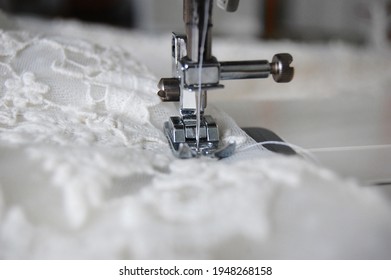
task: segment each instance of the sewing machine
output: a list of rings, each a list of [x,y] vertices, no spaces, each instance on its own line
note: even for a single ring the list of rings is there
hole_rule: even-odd
[[[186,31],[185,35],[174,33],[172,37],[172,73],[173,77],[160,79],[158,95],[163,102],[179,102],[179,110],[180,116],[172,116],[164,125],[164,130],[171,147],[175,155],[180,158],[186,158],[197,157],[201,155],[222,158],[228,157],[235,152],[235,142],[223,143],[220,139],[218,126],[212,116],[203,114],[207,104],[207,92],[225,87],[219,82],[224,80],[243,79],[267,78],[271,75],[277,83],[286,83],[292,80],[294,73],[294,68],[290,66],[293,59],[291,55],[287,53],[275,54],[270,63],[266,60],[236,61],[220,61],[212,55],[212,22],[213,0],[183,0],[183,15]],[[218,0],[216,5],[228,12],[236,12],[240,0]]]

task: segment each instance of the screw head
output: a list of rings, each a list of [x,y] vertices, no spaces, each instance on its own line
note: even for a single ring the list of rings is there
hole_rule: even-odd
[[[272,60],[271,67],[271,74],[273,75],[273,79],[278,83],[287,83],[291,81],[293,79],[294,75],[294,68],[289,65],[292,63],[293,59],[291,55],[287,53],[286,53],[275,54]]]
[[[161,99],[163,101],[169,101],[167,102],[174,101],[179,101],[180,99],[180,84],[179,79],[175,78],[163,78],[159,81],[158,86],[159,90],[157,94]]]

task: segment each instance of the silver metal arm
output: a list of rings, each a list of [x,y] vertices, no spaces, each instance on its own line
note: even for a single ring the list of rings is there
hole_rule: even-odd
[[[286,53],[276,54],[270,63],[266,60],[238,61],[231,61],[219,62],[212,54],[212,22],[213,0],[183,0],[183,15],[186,33],[185,35],[173,34],[172,41],[172,78],[162,78],[158,85],[159,89],[158,94],[162,101],[179,101],[179,111],[181,116],[170,118],[165,124],[165,132],[175,154],[182,159],[199,155],[228,156],[234,149],[231,144],[223,148],[221,153],[218,127],[212,117],[203,115],[207,104],[207,91],[222,88],[220,80],[263,78],[268,78],[271,74],[276,82],[283,83],[291,81],[295,71],[290,65],[293,59],[291,55]],[[200,115],[199,143],[196,144],[196,112],[196,92],[201,92]],[[217,0],[217,5],[227,11],[234,11],[238,8],[239,0]]]
[[[207,61],[211,59],[212,55],[211,53],[212,49],[212,20],[213,0],[184,0],[183,3],[184,6],[183,15],[185,26],[187,42],[187,57],[191,62]],[[205,42],[202,42],[202,38],[203,32],[206,32],[206,38]],[[203,51],[203,57],[199,57],[201,48]],[[205,26],[205,20],[207,23]]]

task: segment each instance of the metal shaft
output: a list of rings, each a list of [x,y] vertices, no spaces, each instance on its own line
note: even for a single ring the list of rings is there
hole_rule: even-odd
[[[251,61],[238,61],[220,62],[220,79],[223,80],[242,79],[263,78],[267,78],[271,71],[271,67],[270,63],[266,60],[255,60]]]
[[[194,62],[198,62],[201,60],[206,62],[210,60],[212,56],[212,34],[211,30],[213,25],[212,24],[212,18],[213,0],[184,0],[183,4],[184,6],[184,20],[186,28],[187,42],[187,55],[190,60]],[[202,42],[202,33],[206,31],[206,37],[205,44],[201,46]],[[208,21],[206,26],[206,30],[204,31],[204,23],[206,14],[208,17]],[[199,57],[201,48],[204,50],[202,58]]]
[[[287,53],[275,54],[270,64],[267,60],[238,61],[220,62],[220,80],[242,79],[267,78],[271,74],[276,82],[281,83],[286,83],[291,81],[294,75],[294,68],[290,66],[293,59],[291,55]]]

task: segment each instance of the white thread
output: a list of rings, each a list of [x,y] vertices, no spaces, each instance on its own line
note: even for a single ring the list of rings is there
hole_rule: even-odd
[[[259,147],[260,146],[264,147],[264,145],[279,145],[289,147],[293,149],[296,152],[304,157],[309,159],[315,163],[320,164],[319,160],[308,150],[297,145],[285,142],[279,141],[262,141],[264,142],[260,142],[241,148],[237,149],[237,152],[244,152],[255,147]]]
[[[353,146],[349,146],[331,147],[315,148],[307,149],[313,153],[314,152],[335,152],[350,151],[365,150],[372,149],[370,150],[377,149],[389,149],[391,148],[391,144],[386,144],[382,145],[373,145]]]
[[[202,34],[201,44],[199,52],[199,67],[198,71],[199,77],[198,86],[199,86],[198,90],[196,94],[196,140],[197,152],[199,149],[200,134],[201,116],[201,108],[200,108],[202,92],[202,77],[203,57],[204,53],[205,49],[204,49],[206,41],[207,31],[207,27],[209,18],[209,14],[210,0],[207,0],[205,4],[206,6],[204,12],[204,18]]]

